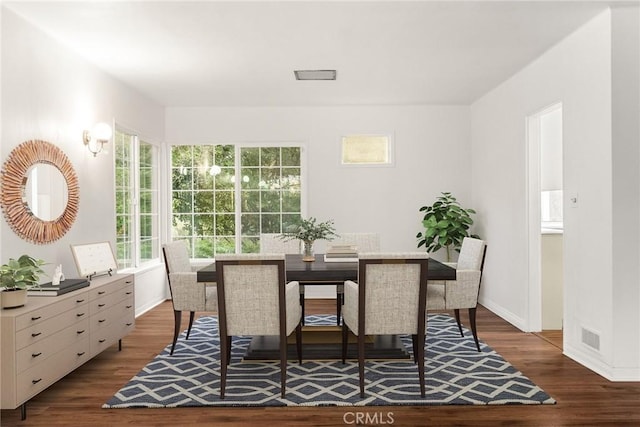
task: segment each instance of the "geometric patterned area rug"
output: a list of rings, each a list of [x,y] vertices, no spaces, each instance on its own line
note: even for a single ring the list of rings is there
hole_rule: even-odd
[[[279,362],[249,362],[241,360],[249,345],[251,337],[234,337],[232,345],[232,359],[228,369],[225,400],[219,399],[219,341],[216,316],[204,316],[195,321],[188,342],[182,332],[173,355],[169,355],[170,344],[111,398],[102,408],[225,406],[299,406],[454,405],[553,404],[556,401],[483,342],[479,353],[470,332],[465,329],[465,336],[461,338],[454,318],[445,314],[430,314],[428,318],[425,367],[426,398],[420,397],[417,367],[412,360],[390,361],[365,361],[365,397],[360,399],[357,361],[323,361],[303,360],[302,366],[295,360],[290,360],[287,366],[286,399],[280,399]],[[306,325],[335,325],[335,316],[331,315],[305,316]],[[405,346],[411,353],[411,337],[401,337]]]

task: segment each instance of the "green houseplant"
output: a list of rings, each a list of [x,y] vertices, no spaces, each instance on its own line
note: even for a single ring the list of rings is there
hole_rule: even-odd
[[[426,230],[415,235],[418,240],[418,248],[424,246],[428,252],[434,252],[442,248],[446,248],[447,261],[451,261],[451,248],[459,251],[464,237],[479,237],[469,233],[469,229],[474,222],[470,215],[477,213],[472,209],[464,209],[450,192],[443,192],[431,206],[423,206],[419,210],[424,213],[422,224]]]
[[[295,224],[288,227],[279,237],[285,241],[296,239],[302,241],[304,246],[303,261],[314,261],[312,246],[316,240],[330,240],[338,236],[335,232],[333,221],[318,222],[313,216],[306,219],[302,218]]]
[[[26,300],[26,294],[28,289],[37,285],[40,275],[44,273],[41,267],[46,263],[42,260],[36,259],[28,255],[22,255],[17,260],[10,257],[9,262],[0,266],[0,286],[4,289],[0,293],[3,308],[12,308],[24,305]]]

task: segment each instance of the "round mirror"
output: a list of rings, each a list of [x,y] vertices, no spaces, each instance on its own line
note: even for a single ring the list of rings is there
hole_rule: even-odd
[[[59,239],[70,229],[77,215],[79,199],[78,180],[72,165],[66,155],[56,146],[48,142],[39,140],[25,141],[14,149],[5,162],[2,169],[1,192],[1,201],[2,210],[8,223],[16,234],[28,241],[39,244],[49,243]]]
[[[44,221],[51,221],[59,217],[63,214],[67,204],[68,196],[68,190],[66,182],[62,174],[59,169],[49,164],[43,163],[38,163],[29,168],[23,188],[23,202],[26,203],[31,212],[38,218]]]

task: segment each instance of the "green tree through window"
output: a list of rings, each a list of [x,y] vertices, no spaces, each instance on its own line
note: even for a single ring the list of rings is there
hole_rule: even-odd
[[[119,269],[138,267],[144,263],[159,259],[159,223],[158,180],[157,174],[158,166],[157,148],[153,145],[139,140],[137,136],[121,130],[117,128],[114,136],[115,154],[115,188],[116,218],[116,256]]]
[[[172,178],[172,238],[189,240],[193,258],[210,258],[220,253],[250,253],[259,252],[259,233],[277,233],[301,216],[301,147],[245,147],[234,145],[204,145],[188,146],[172,146],[171,174]]]

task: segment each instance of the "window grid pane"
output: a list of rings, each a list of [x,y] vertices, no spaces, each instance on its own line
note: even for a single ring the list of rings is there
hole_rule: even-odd
[[[237,245],[243,253],[259,252],[259,234],[265,232],[278,233],[301,216],[301,147],[239,147],[237,162],[235,145],[195,146],[172,146],[171,155],[172,197],[172,239],[187,239],[190,244],[192,258],[211,258],[220,253],[235,253]],[[236,206],[236,188],[240,189],[240,197]],[[235,229],[238,216],[240,229]],[[236,175],[241,180],[236,184]]]

